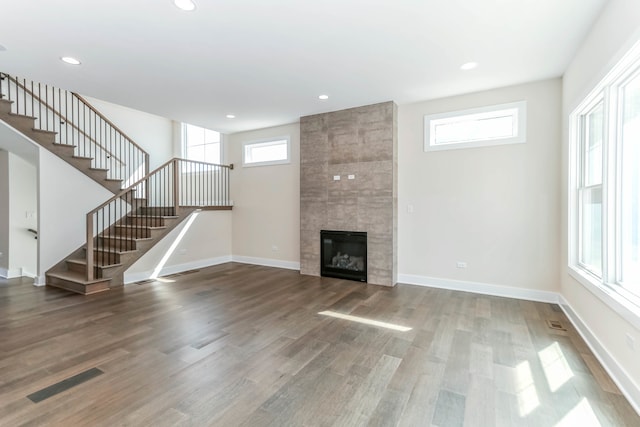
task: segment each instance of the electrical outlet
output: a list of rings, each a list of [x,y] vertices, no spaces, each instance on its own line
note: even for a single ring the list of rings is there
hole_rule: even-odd
[[[277,252],[279,249],[277,245],[272,245],[272,250],[273,252]]]
[[[349,180],[353,180],[355,179],[355,175],[351,174],[349,174],[348,177]]]
[[[626,339],[626,343],[629,348],[633,351],[635,351],[635,339],[631,334],[627,333],[625,335]]]
[[[341,176],[339,175],[335,175],[334,177],[333,175],[333,180],[335,181],[339,181],[341,178]]]
[[[462,269],[468,268],[467,267],[467,263],[465,262],[459,261],[456,263],[456,267]]]

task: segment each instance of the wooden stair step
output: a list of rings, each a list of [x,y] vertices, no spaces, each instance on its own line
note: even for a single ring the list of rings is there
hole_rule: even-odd
[[[70,259],[65,261],[69,264],[76,266],[80,266],[85,269],[81,271],[86,271],[86,264],[87,264],[86,259]],[[124,265],[120,263],[110,264],[100,264],[99,262],[95,261],[94,262],[94,267],[101,268],[99,269],[104,269],[123,266],[121,265]]]
[[[110,279],[102,279],[86,280],[85,274],[72,271],[62,271],[58,272],[52,272],[46,273],[46,285],[56,287],[82,294],[87,295],[104,291],[109,290]]]

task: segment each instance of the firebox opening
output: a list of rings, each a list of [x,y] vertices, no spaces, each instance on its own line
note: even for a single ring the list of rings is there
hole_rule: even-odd
[[[367,282],[367,232],[321,230],[321,276],[332,277]]]

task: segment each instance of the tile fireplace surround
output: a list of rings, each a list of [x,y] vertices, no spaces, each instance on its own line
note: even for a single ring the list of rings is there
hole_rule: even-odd
[[[316,276],[320,276],[320,230],[356,231],[367,232],[368,237],[367,244],[368,283],[380,285],[393,286],[397,283],[397,105],[391,102],[377,104],[328,113],[302,117],[300,121],[301,136],[300,161],[301,273]]]

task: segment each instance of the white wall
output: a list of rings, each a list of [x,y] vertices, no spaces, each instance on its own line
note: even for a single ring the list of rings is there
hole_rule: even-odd
[[[7,277],[9,265],[8,264],[9,240],[9,217],[10,213],[9,200],[9,153],[4,150],[0,150],[0,277]]]
[[[232,245],[232,211],[200,211],[184,221],[167,235],[125,272],[124,282],[128,283],[148,279],[158,269],[157,274],[161,276],[178,272],[217,264],[231,261]]]
[[[123,132],[150,155],[150,171],[169,160],[173,157],[174,143],[174,137],[173,122],[169,119],[136,110],[93,98],[84,97],[89,103],[112,122]]]
[[[65,257],[83,245],[86,240],[86,214],[113,196],[109,191],[46,149],[41,148],[39,156],[38,177],[39,207],[38,223],[39,239],[38,283],[44,283],[43,274]]]
[[[37,172],[35,166],[31,164],[14,154],[9,153],[9,208],[10,212],[9,229],[9,270],[19,271],[21,276],[35,277],[37,273],[37,257],[38,243],[28,229],[38,230],[37,217],[38,206],[37,193]]]
[[[399,282],[449,286],[459,285],[466,289],[489,292],[492,285],[514,288],[506,293],[544,300],[558,290],[559,258],[559,179],[561,92],[560,78],[425,102],[399,106],[398,118],[399,162]],[[430,152],[423,151],[423,116],[429,114],[460,110],[523,100],[527,101],[527,143],[478,148]],[[467,269],[456,268],[456,261],[467,262]],[[414,213],[408,213],[408,205],[413,206]]]
[[[636,41],[640,39],[640,6],[637,0],[611,0],[607,4],[600,17],[591,30],[579,51],[568,67],[563,79],[563,147],[562,176],[559,182],[562,190],[562,210],[561,291],[570,308],[581,321],[586,329],[593,337],[593,343],[603,359],[613,362],[608,365],[613,375],[627,391],[627,395],[635,401],[636,409],[640,411],[640,330],[571,277],[568,273],[568,243],[567,239],[568,231],[567,220],[568,204],[568,117],[572,111],[630,47]],[[636,344],[635,352],[626,345],[626,333],[635,338]]]
[[[299,124],[294,124],[229,135],[227,139],[228,161],[236,166],[231,173],[231,194],[234,202],[233,215],[233,250],[234,260],[250,260],[257,263],[292,268],[299,268],[299,248],[300,216],[299,212],[300,140]],[[284,136],[289,134],[291,145],[291,163],[287,164],[251,167],[242,167],[242,143],[267,138]]]

